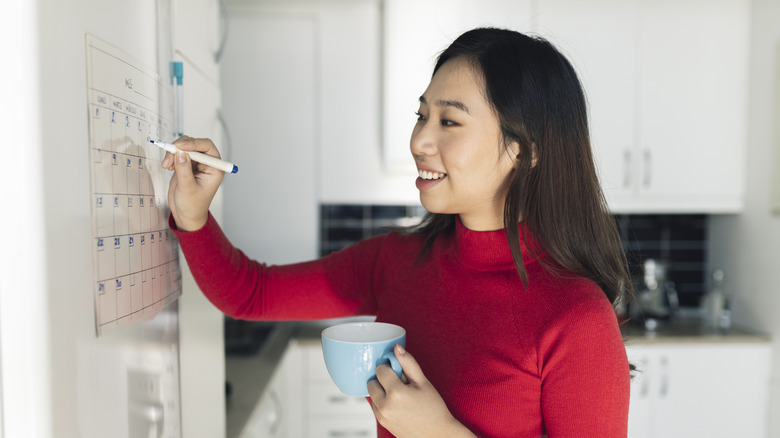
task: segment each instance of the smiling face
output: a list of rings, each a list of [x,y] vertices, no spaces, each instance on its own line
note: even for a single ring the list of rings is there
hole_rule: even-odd
[[[509,150],[505,147],[498,118],[485,96],[483,77],[466,58],[454,58],[443,64],[433,77],[427,89],[421,97],[417,123],[412,134],[410,145],[420,175],[416,182],[422,204],[430,213],[459,214],[461,221],[467,228],[478,231],[503,229],[503,210],[510,177],[520,147],[515,143],[509,144]]]

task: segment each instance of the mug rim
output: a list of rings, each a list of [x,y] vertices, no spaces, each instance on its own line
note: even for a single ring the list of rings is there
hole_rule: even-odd
[[[353,322],[343,323],[331,326],[324,329],[321,334],[322,338],[333,342],[361,344],[366,344],[385,343],[402,337],[406,335],[406,330],[399,325],[393,323],[364,321],[365,322]],[[368,326],[371,325],[382,325],[400,329],[400,333],[396,336],[386,339],[374,341],[355,341],[338,339],[328,336],[328,332],[347,326]]]

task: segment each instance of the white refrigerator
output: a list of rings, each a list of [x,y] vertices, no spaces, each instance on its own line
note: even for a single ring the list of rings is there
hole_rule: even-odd
[[[114,228],[110,238],[101,243],[99,210],[95,207],[156,208],[165,213],[164,172],[159,171],[159,156],[143,152],[141,129],[163,126],[162,140],[170,140],[181,122],[190,135],[220,138],[218,68],[214,53],[220,46],[220,3],[216,0],[35,0],[4,1],[0,18],[0,49],[4,55],[0,73],[0,128],[3,132],[2,155],[7,161],[0,174],[1,217],[0,277],[0,437],[54,437],[219,437],[225,434],[224,359],[222,316],[199,293],[173,239],[165,240],[170,260],[155,252],[154,266],[132,262],[153,233],[134,232],[132,217],[129,228]],[[141,104],[149,89],[139,77],[122,77],[126,97],[107,88],[96,94],[97,77],[117,79],[126,72],[120,65],[127,60],[160,79],[159,105],[151,112]],[[126,141],[103,147],[95,140],[96,121],[113,115],[128,127]],[[98,168],[110,169],[112,158],[115,170],[126,165],[127,185],[96,189]],[[172,61],[181,63],[184,71],[180,105],[175,84],[170,83]],[[90,58],[90,40],[114,60],[97,68]],[[131,173],[154,180],[152,197],[131,177]],[[122,267],[129,256],[130,270],[99,271],[107,260]],[[154,238],[164,240],[165,220],[155,228]],[[213,214],[221,216],[221,193],[214,203]]]

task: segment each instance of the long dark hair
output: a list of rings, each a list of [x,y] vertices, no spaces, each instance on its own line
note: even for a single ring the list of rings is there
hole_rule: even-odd
[[[515,140],[521,147],[504,206],[504,228],[518,273],[526,285],[528,280],[521,256],[519,219],[521,215],[526,227],[536,238],[553,263],[542,261],[547,268],[561,274],[568,272],[594,280],[603,290],[613,305],[622,304],[634,291],[616,224],[609,211],[600,186],[591,150],[585,96],[575,71],[566,58],[548,41],[509,30],[490,28],[478,28],[462,34],[440,55],[434,69],[434,75],[442,65],[452,58],[466,58],[483,77],[487,101],[492,105],[499,119],[505,146]],[[425,253],[437,236],[454,228],[455,215],[429,213],[414,231],[427,235]],[[523,241],[528,239],[523,230]]]

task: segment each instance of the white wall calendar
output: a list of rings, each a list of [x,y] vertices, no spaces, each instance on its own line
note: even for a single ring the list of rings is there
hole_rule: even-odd
[[[181,275],[178,256],[178,242],[167,226],[168,209],[167,194],[171,172],[160,168],[165,152],[148,142],[147,138],[164,141],[173,141],[175,111],[172,86],[154,70],[141,65],[124,52],[87,34],[87,80],[90,144],[92,243],[96,329],[98,336],[136,321],[151,319],[166,305],[181,296]]]

